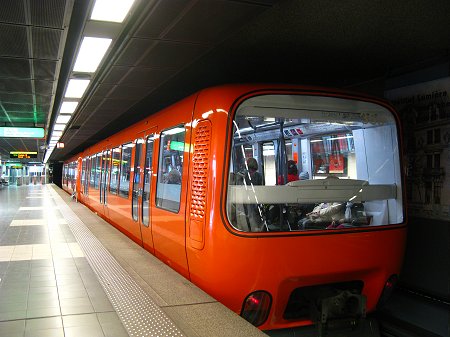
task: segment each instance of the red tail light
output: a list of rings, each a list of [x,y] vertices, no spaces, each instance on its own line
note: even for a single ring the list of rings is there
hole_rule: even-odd
[[[377,307],[380,308],[386,303],[392,294],[395,287],[398,281],[398,276],[394,274],[390,276],[386,282],[378,303]]]
[[[259,326],[265,322],[268,316],[271,306],[272,299],[270,294],[265,291],[256,291],[247,296],[247,297],[244,301],[241,316],[248,321],[254,325]]]

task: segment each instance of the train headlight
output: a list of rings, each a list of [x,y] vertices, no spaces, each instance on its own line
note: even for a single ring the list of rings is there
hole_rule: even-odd
[[[392,294],[395,287],[398,281],[398,276],[394,274],[390,276],[386,282],[378,303],[377,307],[380,308],[386,303]]]
[[[255,291],[247,296],[247,297],[244,301],[241,316],[248,321],[254,325],[259,326],[263,324],[266,320],[268,316],[271,306],[272,299],[270,294],[265,291]]]

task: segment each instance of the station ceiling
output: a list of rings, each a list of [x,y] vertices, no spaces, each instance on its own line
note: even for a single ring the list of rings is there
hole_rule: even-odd
[[[9,151],[38,151],[38,158],[29,160],[42,162],[69,78],[89,78],[91,82],[61,138],[66,148],[53,150],[50,161],[63,160],[121,129],[204,87],[223,83],[268,82],[307,84],[352,88],[359,87],[375,94],[382,93],[385,80],[394,76],[439,64],[448,64],[450,45],[450,0],[402,0],[397,1],[351,0],[346,1],[324,0],[136,0],[124,23],[101,24],[90,19],[94,0],[2,0],[0,4],[0,126],[45,127],[46,137],[42,139],[0,138],[0,154],[2,162],[9,160]],[[74,73],[72,68],[82,38],[90,34],[113,38],[108,53],[95,73],[90,75]]]

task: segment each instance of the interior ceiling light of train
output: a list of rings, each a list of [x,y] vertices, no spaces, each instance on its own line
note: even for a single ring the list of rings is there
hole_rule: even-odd
[[[135,0],[96,0],[93,5],[90,14],[80,38],[76,55],[71,70],[70,75],[66,84],[63,97],[58,111],[50,128],[52,130],[48,135],[48,146],[44,158],[44,164],[48,161],[54,149],[64,145],[59,143],[65,131],[68,124],[77,111],[89,87],[92,83],[97,71],[106,58],[107,55],[122,30],[124,22],[129,16],[130,9],[131,9]]]

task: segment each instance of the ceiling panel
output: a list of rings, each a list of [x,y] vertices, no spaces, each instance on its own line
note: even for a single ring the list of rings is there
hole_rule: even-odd
[[[104,97],[108,96],[108,95],[114,87],[114,85],[112,84],[100,84],[96,89],[94,95],[97,97]]]
[[[123,109],[128,109],[134,102],[133,100],[119,99],[116,98],[112,99],[109,98],[104,100],[97,111],[96,116],[98,113],[98,115],[103,123],[108,123],[112,121],[112,120],[108,118],[114,114],[117,114],[117,112],[122,112],[125,110]],[[106,119],[102,118],[106,116]]]
[[[226,32],[247,22],[261,11],[261,12],[266,8],[262,6],[260,7],[246,2],[200,0],[196,2],[184,14],[173,27],[163,38],[176,41],[186,41],[190,42],[208,44],[220,41],[226,36]]]
[[[28,79],[0,79],[0,91],[4,91],[16,93],[25,93],[23,94],[31,93],[31,81]]]
[[[0,23],[0,56],[9,56],[21,58],[29,58],[27,39],[27,28],[24,26],[15,26],[13,25]]]
[[[158,41],[154,47],[145,54],[138,64],[140,66],[146,67],[179,69],[192,62],[202,54],[207,51],[207,47],[203,45],[185,43],[162,41]]]
[[[132,67],[126,66],[112,66],[109,72],[102,81],[102,83],[115,84],[119,83],[127,73],[128,72],[129,72]]]
[[[93,96],[90,100],[76,116],[75,115],[71,124],[72,125],[78,126],[85,125],[90,125],[87,122],[91,117],[93,113],[97,110],[98,107],[104,99],[103,97]]]
[[[34,78],[36,79],[47,80],[52,80],[52,82],[55,78],[55,73],[57,65],[57,61],[49,60],[40,60],[35,59],[33,62]]]
[[[35,80],[34,83],[35,89],[35,93],[38,94],[47,94],[52,91],[53,83],[53,81],[47,81],[39,80]]]
[[[64,17],[66,6],[67,0],[32,0],[30,2],[31,24],[38,26],[49,27],[62,29],[64,25]]]
[[[0,60],[0,77],[13,78],[31,78],[29,63],[28,59],[19,59],[2,57]]]
[[[1,3],[0,18],[0,22],[20,24],[24,24],[25,22],[24,2],[16,0],[2,0]]]
[[[28,112],[33,111],[33,105],[31,104],[26,104],[15,102],[13,103],[2,103],[4,109],[5,109],[9,112]]]
[[[149,94],[151,90],[151,88],[143,86],[138,86],[118,85],[113,88],[110,97],[114,97],[120,99],[126,98],[130,99],[139,100]]]
[[[37,105],[50,105],[51,103],[52,97],[48,95],[41,95],[37,94],[35,95],[34,96],[35,100]]]
[[[171,1],[159,1],[157,5],[147,17],[137,31],[134,36],[144,38],[149,38],[154,39],[159,38],[164,35],[162,34],[166,31],[175,24],[176,24],[177,20],[182,14],[189,6],[193,2],[189,0],[173,0]]]
[[[4,103],[5,102],[15,103],[32,104],[33,102],[33,96],[30,94],[12,93],[0,92],[0,102]]]
[[[32,29],[33,55],[34,58],[38,58],[50,60],[58,60],[59,48],[62,31],[53,29],[43,28],[38,27]]]
[[[173,75],[175,71],[168,69],[146,68],[135,67],[131,72],[130,71],[120,84],[127,86],[134,86],[153,87],[165,81]]]
[[[116,65],[134,66],[143,56],[146,53],[154,46],[156,45],[157,41],[146,39],[136,38],[132,38],[128,43],[126,47],[122,50],[121,54],[116,63]]]

